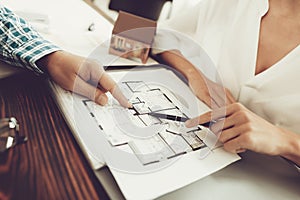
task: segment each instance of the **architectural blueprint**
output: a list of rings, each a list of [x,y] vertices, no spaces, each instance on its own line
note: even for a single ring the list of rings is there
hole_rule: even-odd
[[[185,186],[221,169],[230,164],[240,159],[238,155],[229,153],[224,150],[214,134],[207,128],[199,125],[192,128],[186,128],[183,121],[171,118],[157,117],[152,113],[158,113],[162,116],[176,116],[176,119],[185,119],[192,118],[209,111],[208,107],[197,99],[186,84],[171,71],[164,68],[158,68],[153,65],[145,69],[138,68],[126,71],[113,71],[108,73],[117,83],[124,94],[133,105],[130,109],[124,108],[108,93],[109,100],[107,105],[100,106],[85,98],[64,91],[56,85],[54,85],[55,94],[59,104],[73,132],[75,137],[86,154],[95,170],[104,165],[108,167],[126,199],[152,199]]]
[[[119,147],[123,145],[128,145],[138,158],[143,165],[154,163],[180,156],[190,152],[205,148],[209,151],[216,148],[221,147],[216,138],[206,127],[198,126],[189,129],[185,127],[184,122],[158,118],[154,116],[149,115],[149,113],[160,113],[167,116],[176,116],[188,118],[187,110],[173,94],[168,89],[154,83],[150,84],[137,79],[133,81],[124,81],[118,84],[126,95],[134,108],[127,109],[121,108],[115,100],[111,100],[107,106],[102,107],[89,100],[83,100],[82,102],[89,111],[91,115],[97,122],[99,129],[105,134],[106,138],[113,147]],[[147,127],[151,129],[146,130]]]

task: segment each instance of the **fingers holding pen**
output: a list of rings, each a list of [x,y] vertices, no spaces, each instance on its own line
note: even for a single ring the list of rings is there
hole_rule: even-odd
[[[227,111],[226,107],[221,107],[223,108],[218,108],[203,114],[204,115],[201,115],[192,119],[186,121],[185,124],[188,128],[196,126],[199,124],[203,124],[211,122],[213,123],[222,118],[226,117],[227,113]]]
[[[246,134],[248,125],[245,120],[245,116],[243,110],[245,110],[243,106],[238,103],[234,103],[222,108],[218,108],[212,111],[206,113],[200,116],[187,121],[186,124],[187,127],[191,127],[195,126],[199,124],[202,125],[208,122],[211,122],[209,127],[211,131],[215,133],[218,137],[220,142],[224,143],[224,149],[230,152],[238,153],[243,152],[247,149],[248,142],[247,141],[248,138]]]
[[[203,124],[210,122],[215,123],[218,121],[220,121],[221,124],[223,122],[221,121],[220,120],[225,119],[237,112],[239,110],[243,108],[243,106],[239,103],[235,103],[219,108],[217,108],[204,114],[194,118],[187,121],[186,121],[185,125],[188,127],[192,127],[197,125],[200,124],[200,125]],[[228,125],[233,123],[233,118],[229,120],[227,120]]]

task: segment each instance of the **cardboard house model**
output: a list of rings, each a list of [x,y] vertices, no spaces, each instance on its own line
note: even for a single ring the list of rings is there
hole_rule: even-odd
[[[126,12],[120,11],[112,32],[112,34],[110,46],[109,53],[119,56],[129,58],[131,57],[140,58],[144,64],[149,56],[149,52],[156,32],[156,23],[155,21],[140,17]]]

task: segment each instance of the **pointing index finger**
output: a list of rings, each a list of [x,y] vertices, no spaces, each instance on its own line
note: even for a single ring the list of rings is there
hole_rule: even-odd
[[[121,106],[128,108],[132,107],[132,105],[127,99],[124,95],[121,90],[118,86],[116,82],[115,82],[105,71],[99,81],[100,84],[102,88],[110,92],[115,99],[119,102]]]
[[[115,86],[110,92],[112,95],[120,104],[121,105],[126,108],[132,108],[132,105],[127,99],[124,95],[121,90],[118,86],[117,83]]]

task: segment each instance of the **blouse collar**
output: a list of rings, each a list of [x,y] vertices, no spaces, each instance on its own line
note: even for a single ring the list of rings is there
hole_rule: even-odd
[[[269,8],[269,0],[257,0],[259,11],[259,12],[262,18],[262,16],[263,16],[268,12]]]

